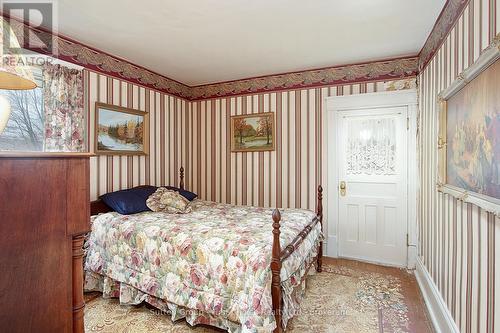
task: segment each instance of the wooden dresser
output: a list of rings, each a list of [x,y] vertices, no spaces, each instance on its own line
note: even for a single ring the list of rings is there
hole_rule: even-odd
[[[0,154],[0,332],[83,332],[83,252],[83,234],[89,230],[90,213],[89,196],[89,154],[54,154],[48,153],[35,155]]]

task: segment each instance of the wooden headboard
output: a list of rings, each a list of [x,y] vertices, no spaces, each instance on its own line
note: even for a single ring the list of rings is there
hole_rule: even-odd
[[[99,200],[91,201],[90,204],[91,215],[97,215],[101,213],[105,213],[113,211],[113,209],[106,205],[102,200],[98,199]],[[179,170],[179,187],[180,189],[184,189],[184,168],[181,166]]]

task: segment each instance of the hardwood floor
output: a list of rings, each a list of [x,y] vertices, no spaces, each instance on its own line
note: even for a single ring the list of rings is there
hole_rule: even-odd
[[[393,267],[389,267],[347,259],[323,257],[323,262],[327,264],[348,267],[356,270],[394,276],[400,280],[402,292],[405,299],[405,302],[408,307],[408,312],[411,325],[409,332],[416,332],[421,333],[430,332],[434,332],[433,327],[417,282],[414,274],[408,272],[407,270]]]

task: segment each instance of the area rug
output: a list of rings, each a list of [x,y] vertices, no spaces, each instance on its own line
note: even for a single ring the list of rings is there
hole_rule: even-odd
[[[308,277],[306,296],[299,312],[289,324],[286,332],[314,332],[318,333],[355,332],[377,333],[384,332],[431,332],[426,322],[424,326],[419,318],[415,317],[415,312],[423,312],[419,306],[421,299],[418,293],[408,294],[405,290],[409,284],[414,285],[414,277],[405,271],[397,270],[397,274],[390,274],[339,265],[324,265],[324,272]],[[173,322],[166,316],[148,306],[123,306],[115,299],[104,299],[98,295],[86,295],[87,302],[85,310],[85,332],[129,332],[133,333],[152,332],[177,333],[192,332],[222,332],[209,327],[191,327],[184,321]]]

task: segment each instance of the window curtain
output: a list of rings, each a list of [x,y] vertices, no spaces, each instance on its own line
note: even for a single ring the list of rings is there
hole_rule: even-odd
[[[43,89],[45,121],[44,151],[57,151],[80,152],[85,151],[85,121],[83,99],[83,84],[82,71],[69,68],[64,66],[51,64],[47,62],[44,66],[43,71],[43,77],[44,85]]]

